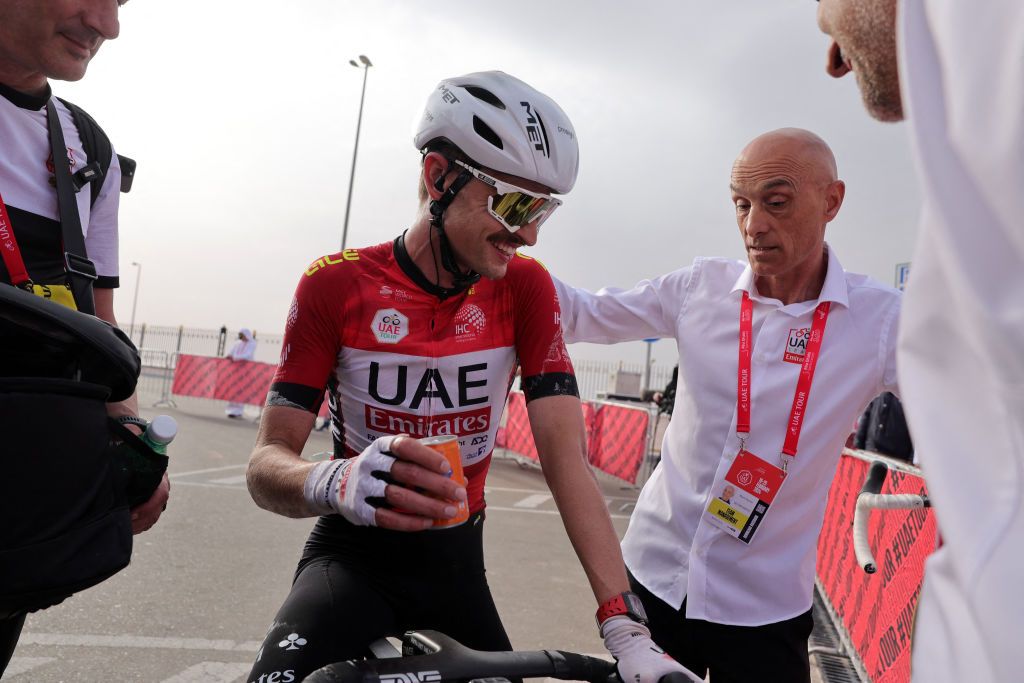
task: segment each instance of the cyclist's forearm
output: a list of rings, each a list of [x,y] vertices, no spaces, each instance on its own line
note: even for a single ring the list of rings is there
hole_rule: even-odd
[[[298,518],[316,516],[321,513],[313,508],[305,499],[303,491],[306,479],[314,464],[302,460],[297,454],[282,446],[275,444],[259,446],[253,451],[246,473],[247,484],[251,497],[262,508],[287,517]]]
[[[568,535],[599,603],[629,588],[618,540],[603,497],[586,460],[586,438],[579,401],[571,396],[555,396],[535,400],[528,404],[531,425],[545,477],[560,512]]]
[[[567,533],[586,574],[598,604],[629,589],[619,542],[610,518],[606,504],[585,462],[582,471],[575,473],[563,472],[546,476],[563,520]]]

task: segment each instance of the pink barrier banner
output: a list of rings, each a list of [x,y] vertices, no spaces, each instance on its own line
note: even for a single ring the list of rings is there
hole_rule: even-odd
[[[265,403],[267,394],[276,369],[276,365],[251,361],[233,361],[227,358],[186,355],[178,355],[171,392],[176,395],[216,399],[245,404],[261,406]],[[327,401],[325,399],[318,416],[327,416]]]
[[[537,461],[538,455],[533,438],[526,407],[525,395],[521,392],[511,392],[507,407],[507,420],[501,445],[510,450],[529,459]]]
[[[874,683],[903,683],[910,680],[910,646],[915,612],[923,576],[924,562],[935,546],[936,526],[933,513],[928,510],[876,510],[871,513],[868,536],[878,569],[875,574],[868,575],[858,566],[854,554],[851,529],[856,500],[867,473],[869,463],[851,455],[843,455],[831,487],[824,525],[819,539],[817,570],[819,581],[833,610],[837,613],[869,676]],[[925,484],[920,476],[892,469],[881,492],[926,494]]]
[[[635,484],[647,450],[647,431],[650,416],[648,410],[610,404],[599,404],[593,408],[594,412],[592,423],[588,425],[588,456],[591,464],[598,469],[625,481]]]
[[[614,405],[583,402],[582,407],[585,426],[588,436],[588,458],[592,466],[631,483],[635,483],[647,449],[647,430],[649,415],[646,410]],[[531,460],[537,460],[538,456],[529,422],[524,395],[520,392],[511,392],[508,403],[505,428],[497,435],[496,444]]]

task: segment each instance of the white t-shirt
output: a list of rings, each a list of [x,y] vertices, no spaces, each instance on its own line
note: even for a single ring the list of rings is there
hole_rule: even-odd
[[[626,565],[645,588],[676,609],[686,596],[686,616],[724,624],[754,626],[786,620],[810,610],[815,573],[816,549],[831,481],[851,426],[870,400],[885,390],[896,391],[896,333],[901,295],[897,291],[861,275],[846,273],[830,248],[827,276],[818,300],[789,304],[757,295],[749,265],[726,259],[697,259],[693,265],[625,290],[606,289],[594,294],[557,283],[566,340],[606,343],[654,337],[674,337],[679,348],[679,372],[673,414],[662,445],[662,460],[641,493],[622,546]],[[702,514],[710,499],[723,491],[713,485],[730,467],[741,445],[736,433],[739,320],[742,291],[749,291],[753,302],[753,343],[751,377],[751,431],[745,447],[770,463],[778,465],[803,358],[801,345],[819,301],[832,301],[795,460],[788,466],[788,476],[749,546],[709,523]]]
[[[899,343],[899,371],[906,413],[945,545],[927,560],[913,647],[912,674],[915,681],[934,683],[945,681],[1004,682],[1024,680],[1024,412],[1024,1],[900,0],[901,83],[924,195],[921,230],[913,261]]]
[[[51,154],[44,97],[35,97],[0,87],[0,194],[7,208],[28,274],[36,283],[45,284],[63,281],[63,255],[57,196],[52,180],[53,174],[48,165]],[[91,206],[91,194],[88,186],[83,187],[76,196],[88,257],[94,262],[98,277],[95,287],[116,288],[118,284],[118,211],[121,173],[116,154],[113,154],[103,187],[95,203]],[[72,175],[86,164],[86,156],[71,114],[62,102],[54,98],[70,160]],[[0,280],[9,281],[6,268],[0,260]]]

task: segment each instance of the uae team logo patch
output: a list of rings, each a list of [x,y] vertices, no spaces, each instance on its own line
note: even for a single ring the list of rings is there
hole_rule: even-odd
[[[805,356],[807,344],[811,332],[810,328],[802,328],[800,329],[790,329],[788,339],[783,358],[784,361],[797,364],[802,365]]]
[[[375,314],[371,323],[371,330],[378,342],[386,344],[396,344],[406,337],[408,333],[408,318],[395,309],[388,309],[378,310]]]

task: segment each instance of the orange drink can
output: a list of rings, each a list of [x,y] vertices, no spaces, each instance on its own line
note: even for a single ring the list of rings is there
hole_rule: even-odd
[[[462,466],[460,447],[456,435],[441,435],[419,439],[419,442],[440,453],[446,458],[451,468],[451,477],[462,486],[466,486],[467,482]],[[469,516],[468,503],[459,501],[457,505],[458,512],[454,518],[443,520],[435,520],[433,528],[445,528],[457,526],[466,522]]]

